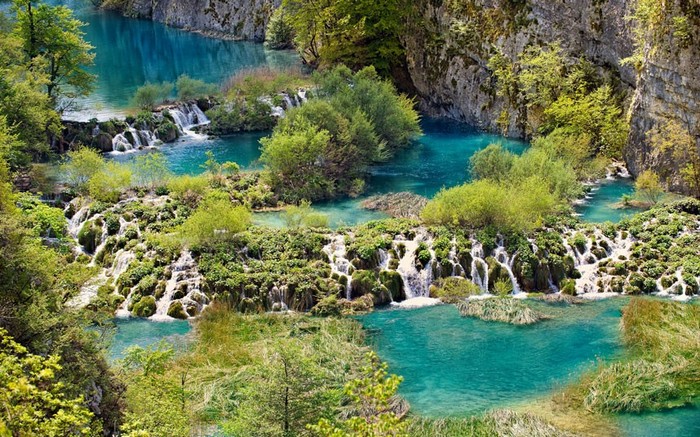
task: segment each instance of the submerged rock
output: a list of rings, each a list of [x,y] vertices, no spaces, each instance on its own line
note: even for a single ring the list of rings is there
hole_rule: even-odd
[[[369,210],[383,212],[395,218],[407,218],[416,219],[420,217],[420,213],[428,202],[428,198],[409,192],[400,192],[398,193],[392,193],[383,195],[373,196],[365,200],[361,204],[362,208]]]

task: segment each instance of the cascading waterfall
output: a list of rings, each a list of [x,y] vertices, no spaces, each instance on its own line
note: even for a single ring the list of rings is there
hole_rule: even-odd
[[[489,280],[488,275],[488,265],[484,259],[483,245],[474,239],[471,239],[472,248],[471,251],[472,260],[471,269],[471,273],[472,281],[481,288],[483,292],[488,293],[488,284]],[[483,277],[478,268],[481,267],[483,271]]]
[[[350,262],[346,257],[345,239],[343,235],[336,235],[331,238],[331,242],[323,248],[324,253],[326,253],[329,259],[332,273],[336,274],[340,277],[345,277],[347,282],[346,285],[346,299],[351,300],[351,291],[352,293],[350,270]]]
[[[199,107],[194,103],[190,104],[183,104],[173,108],[170,108],[169,111],[181,133],[193,137],[203,136],[191,130],[195,127],[206,125],[210,123],[210,121]]]
[[[425,242],[430,247],[430,241],[425,233],[419,231],[413,240],[396,240],[405,246],[405,255],[400,259],[397,271],[402,277],[405,292],[407,299],[423,297],[428,297],[430,285],[433,281],[433,274],[432,263],[435,257],[431,249],[431,259],[422,269],[418,270],[416,266],[416,260],[417,250],[421,242]]]
[[[284,312],[289,310],[288,303],[288,290],[286,286],[279,287],[275,284],[269,292],[268,296],[271,303],[271,307],[272,311],[279,312]]]
[[[164,294],[156,303],[156,313],[149,319],[156,320],[169,320],[168,311],[173,301],[180,300],[182,303],[200,305],[199,299],[194,299],[195,295],[199,298],[205,296],[199,292],[200,287],[201,277],[197,271],[196,264],[190,251],[184,250],[176,261],[171,264],[172,275],[167,282]],[[186,287],[187,293],[178,299],[174,299],[176,292]]]
[[[514,263],[516,256],[516,254],[509,258],[508,254],[504,246],[503,238],[499,237],[497,247],[494,252],[494,257],[501,267],[505,269],[511,281],[513,289],[511,294],[516,295],[521,293],[517,279],[512,271]]]
[[[113,137],[112,142],[112,147],[113,151],[118,152],[127,152],[133,150],[133,146],[124,135],[123,133],[119,133]]]
[[[90,206],[83,206],[72,216],[68,223],[68,232],[70,236],[76,239],[81,228],[84,223],[89,218]]]

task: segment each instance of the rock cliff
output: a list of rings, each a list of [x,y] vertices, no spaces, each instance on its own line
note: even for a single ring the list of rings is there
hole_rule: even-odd
[[[643,66],[638,73],[631,65],[623,66],[619,60],[632,56],[635,46],[634,21],[630,20],[637,0],[422,0],[416,3],[416,13],[405,39],[409,72],[419,95],[422,109],[434,115],[449,117],[516,137],[527,137],[524,108],[513,109],[505,98],[496,95],[496,84],[486,64],[495,51],[499,50],[513,61],[527,45],[558,41],[571,57],[583,57],[595,65],[600,73],[610,77],[619,90],[628,94],[630,125],[630,137],[624,153],[629,169],[635,175],[647,168],[672,168],[670,156],[652,151],[646,133],[669,118],[678,121],[700,140],[700,7],[681,1],[664,4],[669,14],[667,21],[672,21],[675,13],[689,17],[689,34],[685,44],[680,45],[672,33],[672,26],[646,43]],[[508,113],[508,127],[503,131],[497,122],[504,110]],[[682,188],[675,171],[669,175],[669,184],[675,188]]]
[[[133,17],[151,19],[171,26],[222,38],[262,41],[267,23],[273,10],[280,5],[282,0],[130,0],[118,0],[105,3],[105,7],[118,10],[125,15]]]

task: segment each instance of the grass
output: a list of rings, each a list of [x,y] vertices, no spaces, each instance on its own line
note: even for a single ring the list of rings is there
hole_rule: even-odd
[[[265,66],[259,67],[244,69],[237,72],[226,80],[222,87],[222,92],[230,98],[240,96],[256,98],[262,96],[271,96],[280,92],[287,91],[296,91],[297,88],[310,86],[311,81],[310,77],[302,72],[300,68],[275,69]]]
[[[545,314],[539,312],[532,309],[521,301],[510,298],[491,298],[493,299],[475,300],[471,300],[455,304],[463,317],[473,317],[488,321],[495,321],[519,325],[526,325],[533,324],[548,318]]]
[[[572,435],[561,430],[538,417],[529,413],[521,413],[509,410],[498,410],[483,416],[468,418],[442,418],[438,419],[418,418],[412,418],[409,422],[408,435],[419,437],[456,437],[469,436],[474,437],[509,436],[548,437],[563,437]]]
[[[622,328],[624,341],[630,352],[618,362],[599,364],[594,370],[583,376],[580,382],[568,388],[560,397],[569,408],[582,408],[595,413],[610,413],[656,411],[688,404],[700,395],[700,306],[645,298],[635,298],[623,309]]]

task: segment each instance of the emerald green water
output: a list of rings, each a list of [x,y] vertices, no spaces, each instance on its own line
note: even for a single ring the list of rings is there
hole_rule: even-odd
[[[116,328],[115,332],[109,347],[108,358],[113,361],[122,358],[126,349],[131,346],[137,345],[143,347],[151,346],[163,340],[174,346],[182,345],[185,340],[185,336],[191,331],[191,326],[188,321],[176,320],[165,322],[155,322],[144,319],[134,318],[122,319],[118,318],[114,320]]]
[[[584,204],[576,207],[576,212],[581,215],[581,219],[587,222],[601,223],[609,221],[612,222],[618,222],[624,218],[639,211],[633,209],[615,208],[615,204],[620,203],[624,195],[632,195],[634,192],[634,185],[632,180],[623,178],[619,178],[613,181],[606,179],[602,181],[600,185],[594,188],[590,194],[591,198]]]
[[[50,2],[64,4],[71,8],[79,19],[88,24],[85,28],[85,39],[95,47],[95,64],[90,70],[98,76],[94,93],[82,102],[83,115],[72,118],[88,118],[92,116],[106,116],[127,108],[137,88],[147,82],[174,82],[182,74],[211,83],[219,84],[239,70],[260,66],[283,67],[299,64],[299,57],[292,51],[266,51],[262,45],[251,42],[229,41],[205,37],[201,35],[176,29],[152,21],[125,18],[116,13],[96,10],[88,0],[54,1]]]
[[[374,312],[359,319],[370,334],[369,340],[381,357],[389,363],[391,371],[405,377],[399,391],[408,401],[415,413],[432,417],[480,414],[491,409],[517,405],[531,399],[537,398],[570,381],[598,357],[612,357],[621,351],[618,326],[624,299],[612,299],[585,305],[565,308],[546,308],[558,315],[555,319],[525,327],[461,317],[454,306],[439,306],[409,311],[392,309]]]

